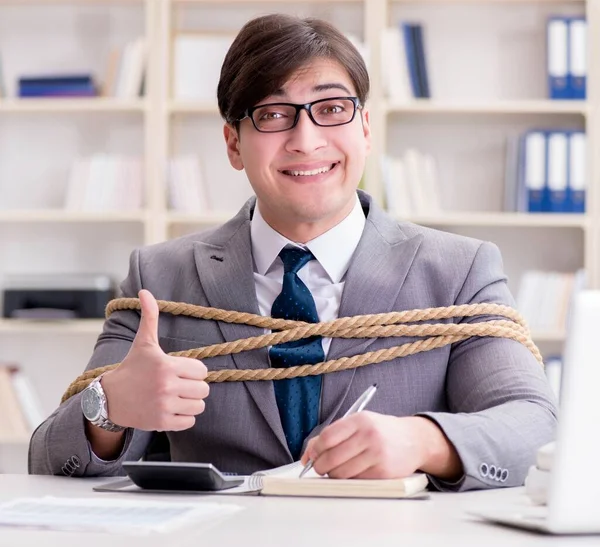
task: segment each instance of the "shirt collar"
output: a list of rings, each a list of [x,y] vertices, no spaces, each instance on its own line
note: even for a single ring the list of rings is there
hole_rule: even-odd
[[[366,219],[357,195],[354,208],[341,222],[323,234],[303,245],[291,241],[270,227],[260,213],[258,203],[255,207],[251,222],[251,240],[253,256],[257,273],[265,275],[277,258],[281,250],[287,245],[297,246],[309,249],[327,273],[333,283],[339,283],[342,279],[346,272],[363,232]]]

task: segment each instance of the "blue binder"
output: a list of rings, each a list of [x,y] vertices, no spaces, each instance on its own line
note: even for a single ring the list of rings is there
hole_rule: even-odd
[[[573,17],[568,19],[569,29],[568,33],[569,37],[569,60],[568,81],[569,93],[571,98],[581,100],[586,99],[587,69],[587,23],[585,17]]]
[[[417,63],[417,57],[416,46],[414,38],[414,25],[407,23],[402,23],[401,25],[407,59],[407,63],[412,91],[415,98],[419,98],[423,97],[420,81]]]
[[[586,136],[584,132],[580,131],[574,131],[569,133],[568,146],[569,174],[568,179],[567,200],[569,212],[578,213],[584,213],[586,208],[586,183],[588,176],[586,165]]]
[[[545,212],[547,205],[547,174],[548,170],[547,161],[547,139],[544,131],[530,131],[524,136],[523,143],[524,148],[523,153],[524,158],[523,179],[523,183],[527,198],[527,212],[534,213]]]
[[[550,99],[555,99],[562,100],[571,98],[571,92],[568,84],[569,62],[569,24],[567,19],[563,17],[551,17],[547,23],[547,61],[548,91]]]
[[[547,151],[546,158],[547,164],[546,185],[546,202],[543,208],[544,211],[555,213],[563,213],[569,211],[569,207],[567,194],[568,182],[569,164],[568,159],[569,155],[568,134],[564,131],[548,131],[546,135],[547,143]]]
[[[413,25],[413,36],[415,44],[417,67],[417,71],[419,79],[421,93],[421,97],[426,98],[430,98],[431,96],[428,76],[424,42],[424,32],[421,24]]]

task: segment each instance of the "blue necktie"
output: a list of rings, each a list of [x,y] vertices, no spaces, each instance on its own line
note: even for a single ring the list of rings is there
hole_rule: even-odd
[[[283,427],[290,452],[295,460],[300,458],[303,441],[317,425],[321,390],[321,376],[308,376],[306,377],[274,381],[275,395]],[[284,265],[284,273],[282,290],[273,303],[271,313],[272,317],[309,322],[318,322],[318,316],[314,300],[309,290],[296,273],[314,257],[311,252],[296,248],[283,248],[279,255]],[[287,367],[305,364],[314,364],[325,360],[320,335],[309,338],[280,344],[271,347],[269,354],[272,367]]]

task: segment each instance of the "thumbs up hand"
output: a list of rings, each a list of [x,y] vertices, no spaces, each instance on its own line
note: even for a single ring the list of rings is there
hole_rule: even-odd
[[[158,343],[159,308],[154,296],[148,290],[140,290],[139,295],[141,307],[141,318],[138,330],[129,352],[118,368],[105,374],[102,379],[102,386],[106,394],[109,419],[116,424],[148,431],[178,431],[190,428],[195,424],[195,416],[201,414],[205,407],[204,399],[209,395],[209,385],[204,381],[207,375],[207,368],[202,362],[191,358],[170,356],[163,352]]]

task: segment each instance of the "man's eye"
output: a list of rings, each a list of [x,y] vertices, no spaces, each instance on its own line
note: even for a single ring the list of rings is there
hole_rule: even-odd
[[[261,120],[267,121],[272,120],[276,120],[285,117],[285,114],[275,111],[266,111],[268,112],[264,112],[260,113],[259,118]]]
[[[322,113],[327,114],[338,114],[344,111],[344,107],[340,105],[328,105],[324,107],[323,106]]]

